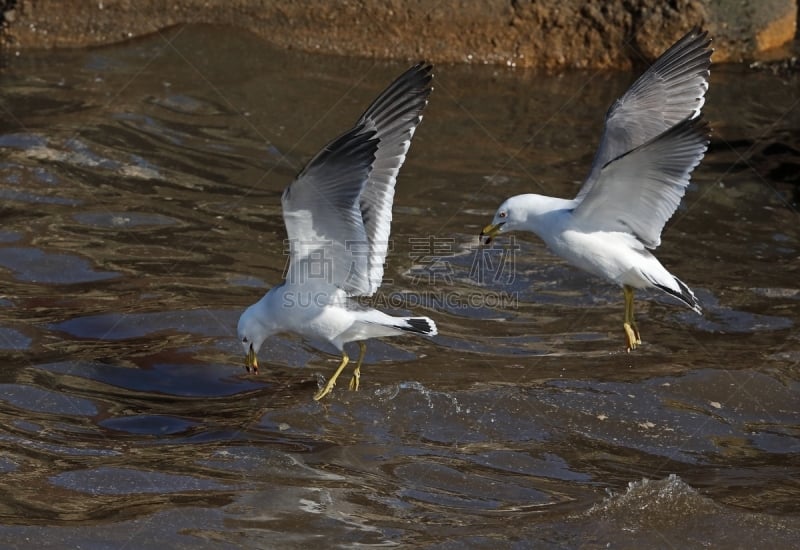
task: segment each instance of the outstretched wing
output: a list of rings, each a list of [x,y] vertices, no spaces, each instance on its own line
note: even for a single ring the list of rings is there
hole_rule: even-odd
[[[366,235],[360,251],[367,258],[368,288],[362,294],[371,295],[379,288],[383,275],[385,258],[388,251],[394,193],[397,175],[404,161],[416,128],[422,119],[422,113],[431,92],[432,65],[420,63],[411,68],[399,77],[376,99],[359,120],[359,124],[373,123],[379,143],[371,173],[360,198],[360,209]]]
[[[349,295],[361,294],[369,290],[368,261],[363,254],[353,253],[354,243],[364,242],[367,237],[362,219],[359,198],[368,180],[379,144],[374,125],[367,120],[358,124],[351,130],[332,141],[313,158],[298,176],[285,190],[282,196],[283,215],[290,245],[290,262],[286,280],[288,284],[304,285],[308,287],[339,287]]]
[[[645,73],[640,76],[622,97],[615,101],[607,113],[603,134],[588,177],[576,197],[577,202],[583,200],[597,183],[601,172],[609,162],[655,138],[684,119],[698,117],[708,85],[711,50],[707,32],[694,28],[665,52]]]
[[[595,184],[573,211],[574,220],[587,229],[632,232],[647,248],[656,248],[660,243],[660,235],[666,221],[673,215],[683,196],[692,171],[702,159],[709,143],[707,123],[700,117],[686,119],[650,141],[610,162],[600,170]]]

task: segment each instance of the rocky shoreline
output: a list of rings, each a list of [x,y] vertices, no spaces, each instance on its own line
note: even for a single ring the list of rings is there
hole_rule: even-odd
[[[729,0],[611,0],[606,2],[581,0],[544,1],[528,0],[411,0],[350,0],[346,1],[308,0],[289,2],[274,0],[47,0],[0,0],[2,15],[2,44],[6,50],[97,46],[122,41],[185,23],[206,23],[239,26],[280,47],[333,54],[392,59],[425,59],[439,63],[484,63],[552,69],[571,68],[625,68],[654,58],[693,25],[703,26],[714,38],[714,62],[733,62],[789,58],[792,54],[790,45],[797,35],[798,0],[763,0],[754,3]]]

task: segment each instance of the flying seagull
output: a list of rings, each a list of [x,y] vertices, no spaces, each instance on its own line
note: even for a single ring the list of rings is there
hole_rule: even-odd
[[[625,301],[624,326],[628,352],[642,343],[635,320],[633,301],[635,289],[656,288],[674,297],[699,314],[700,304],[690,288],[666,269],[649,250],[658,248],[663,227],[679,205],[694,169],[701,161],[709,143],[707,123],[702,120],[701,111],[708,85],[711,50],[707,33],[695,28],[668,49],[608,110],[602,137],[589,174],[576,197],[571,200],[531,194],[518,195],[508,199],[497,209],[492,222],[480,232],[487,244],[497,235],[517,230],[536,233],[553,252],[578,268],[622,286]]]
[[[330,393],[349,360],[343,344],[355,341],[359,342],[360,354],[349,388],[358,390],[361,366],[366,350],[365,339],[411,333],[433,336],[438,333],[435,323],[427,317],[394,317],[359,304],[356,298],[372,296],[381,284],[388,249],[394,192],[397,177],[431,92],[432,66],[421,62],[397,78],[372,104],[351,129],[326,145],[305,167],[282,195],[283,216],[290,244],[290,262],[284,282],[268,291],[259,301],[245,310],[238,323],[238,335],[246,355],[246,370],[258,372],[257,353],[268,336],[278,333],[294,333],[311,340],[326,340],[343,354],[339,366],[327,384],[313,396],[317,401]]]

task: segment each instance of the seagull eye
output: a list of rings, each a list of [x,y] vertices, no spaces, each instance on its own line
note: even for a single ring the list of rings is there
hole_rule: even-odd
[[[500,212],[499,215],[500,218],[505,218],[507,217],[507,213],[504,211],[502,212]]]
[[[246,337],[245,336],[242,340],[242,342],[246,344],[247,342],[248,344],[248,338]]]

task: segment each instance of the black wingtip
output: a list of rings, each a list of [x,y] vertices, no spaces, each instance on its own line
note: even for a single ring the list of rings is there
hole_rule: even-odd
[[[371,118],[375,120],[379,127],[388,120],[393,120],[405,116],[412,116],[420,114],[427,104],[432,88],[431,83],[433,76],[432,72],[433,66],[423,61],[409,68],[394,80],[372,103],[362,115],[360,120]]]
[[[660,72],[668,72],[679,69],[687,71],[701,70],[707,72],[711,64],[711,56],[714,50],[709,47],[712,41],[706,30],[702,30],[699,26],[695,26],[663,52],[653,63],[651,68]]]
[[[409,332],[426,335],[436,334],[436,329],[431,320],[425,317],[420,317],[418,318],[408,318],[404,319],[406,325],[396,325],[396,328]]]
[[[433,77],[432,70],[433,72],[433,64],[425,60],[420,60],[408,70],[417,72],[421,74],[426,74],[430,73],[430,76]]]
[[[655,287],[674,297],[699,314],[702,314],[702,309],[699,302],[694,294],[688,286],[675,276],[674,279],[681,291],[676,291],[669,287],[659,284],[655,284]]]
[[[698,46],[703,47],[708,46],[712,42],[707,29],[703,29],[700,25],[694,25],[682,38],[677,41],[677,43],[688,42],[694,42],[698,44]]]
[[[434,77],[433,68],[433,64],[423,60],[419,62],[398,78],[399,81],[407,74],[412,73],[418,77],[419,77],[421,87],[429,94],[434,88],[430,85]]]

